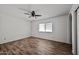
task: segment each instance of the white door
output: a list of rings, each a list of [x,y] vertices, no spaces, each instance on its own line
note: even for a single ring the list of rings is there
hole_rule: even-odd
[[[74,55],[77,54],[77,14],[74,10],[72,13],[72,51]]]
[[[79,9],[78,7],[77,14],[77,53],[79,56]]]

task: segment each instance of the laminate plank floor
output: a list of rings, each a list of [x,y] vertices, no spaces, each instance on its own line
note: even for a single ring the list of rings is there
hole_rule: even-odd
[[[0,55],[72,55],[72,48],[71,44],[68,44],[54,41],[50,40],[44,39],[33,37],[28,37],[30,38],[26,38],[19,40],[7,43],[1,44],[0,45]]]

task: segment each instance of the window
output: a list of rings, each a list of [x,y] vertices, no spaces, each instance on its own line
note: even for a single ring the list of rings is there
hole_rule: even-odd
[[[46,23],[46,32],[52,32],[52,23]]]
[[[39,24],[39,32],[45,32],[45,24]]]
[[[39,24],[39,32],[52,32],[52,23],[41,23],[43,24]]]

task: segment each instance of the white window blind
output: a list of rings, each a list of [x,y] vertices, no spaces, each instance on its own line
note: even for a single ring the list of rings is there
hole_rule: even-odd
[[[46,23],[46,32],[52,32],[52,23]]]
[[[41,23],[43,24],[39,24],[39,32],[52,32],[52,23]]]
[[[39,32],[45,32],[45,24],[39,24]]]

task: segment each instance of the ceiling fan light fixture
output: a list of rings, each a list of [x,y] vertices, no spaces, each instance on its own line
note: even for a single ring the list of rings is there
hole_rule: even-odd
[[[21,10],[26,11],[28,12],[23,14],[28,15],[30,16],[27,18],[31,18],[32,17],[36,19],[38,17],[43,16],[41,15],[36,14],[34,10],[33,11],[29,11],[25,9],[21,8],[18,8]]]

